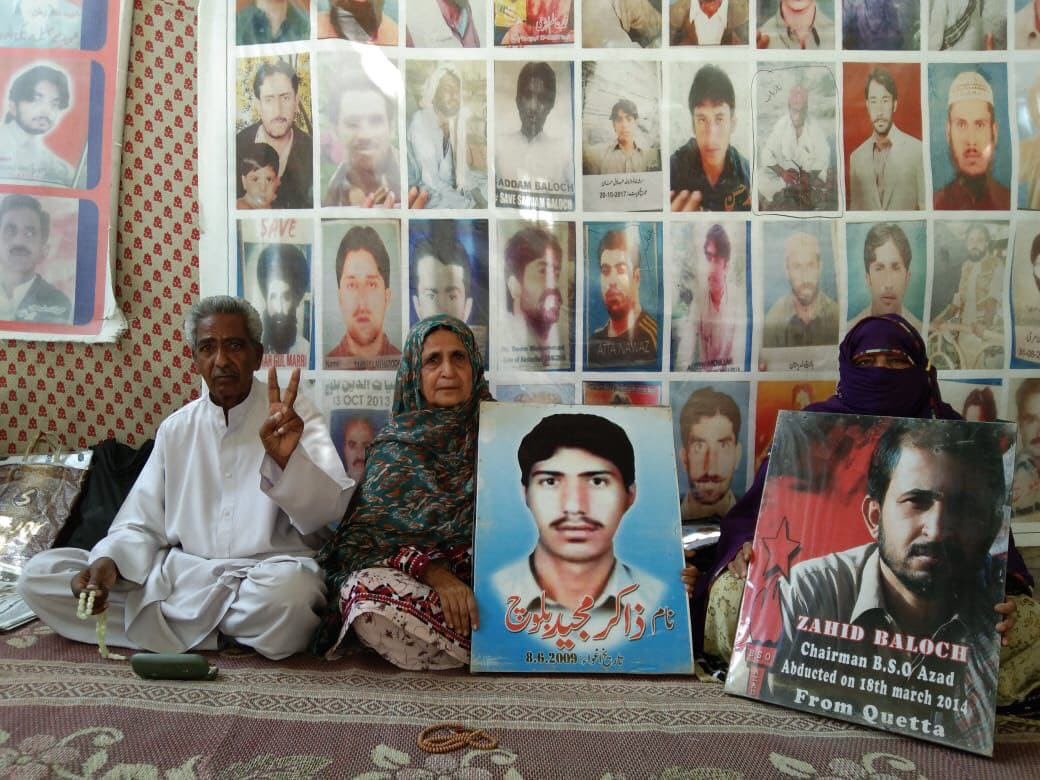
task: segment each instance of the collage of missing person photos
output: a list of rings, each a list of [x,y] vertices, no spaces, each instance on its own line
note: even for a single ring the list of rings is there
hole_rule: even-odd
[[[230,125],[225,149],[235,264],[228,286],[273,309],[268,319],[283,326],[274,365],[300,365],[315,380],[330,416],[387,411],[400,346],[410,326],[428,313],[450,312],[472,326],[488,366],[492,392],[503,402],[669,406],[681,513],[692,538],[740,498],[768,450],[778,413],[825,399],[835,391],[838,343],[853,325],[871,314],[898,313],[919,329],[959,410],[980,410],[981,419],[1025,419],[1030,407],[1030,376],[1040,364],[1040,216],[1040,96],[1040,34],[1023,33],[1032,0],[1014,0],[1014,14],[978,3],[966,16],[947,0],[886,0],[869,6],[862,0],[729,0],[728,4],[683,0],[492,0],[289,1],[306,22],[293,36],[235,37],[258,11],[252,0],[239,0],[227,15]],[[287,298],[295,307],[281,319],[256,278],[263,235],[297,249],[310,268],[309,285]],[[1016,532],[1040,534],[1039,465],[1022,457]]]
[[[111,219],[118,188],[113,186],[120,128],[114,117],[122,114],[120,75],[126,54],[127,4],[97,0],[40,0],[31,3],[6,0],[0,3],[0,79],[4,110],[0,131],[0,335],[14,339],[111,341],[123,321],[115,308],[109,269],[113,235]]]

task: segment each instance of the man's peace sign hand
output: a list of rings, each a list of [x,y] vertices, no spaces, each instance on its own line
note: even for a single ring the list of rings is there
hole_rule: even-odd
[[[284,470],[292,453],[298,444],[304,428],[304,422],[295,411],[293,407],[297,397],[300,378],[300,369],[294,369],[284,394],[280,390],[276,369],[271,366],[268,375],[268,387],[269,415],[261,427],[260,432],[261,441],[268,455]]]

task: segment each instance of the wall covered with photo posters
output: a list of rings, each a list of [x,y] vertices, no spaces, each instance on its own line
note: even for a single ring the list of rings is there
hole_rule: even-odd
[[[124,108],[118,120],[123,124],[122,156],[114,181],[119,193],[111,224],[116,234],[111,283],[118,308],[128,327],[114,344],[98,344],[0,340],[0,453],[21,453],[38,430],[54,432],[69,448],[83,448],[112,437],[136,447],[152,436],[162,419],[197,395],[199,383],[179,333],[185,312],[198,296],[198,205],[196,99],[196,16],[194,4],[185,0],[136,0],[127,7],[132,10]],[[0,2],[0,35],[11,17],[6,10],[12,3]],[[42,2],[21,7],[56,5]],[[60,28],[49,28],[49,34],[60,34]]]
[[[213,76],[202,85],[202,200],[207,212],[200,290],[245,295],[263,312],[268,364],[303,367],[345,451],[360,452],[387,410],[401,343],[412,323],[434,312],[452,312],[475,328],[497,397],[519,401],[667,405],[672,411],[684,517],[722,513],[746,488],[768,448],[778,409],[799,408],[834,392],[838,344],[851,325],[871,313],[899,312],[923,332],[946,395],[960,412],[1022,420],[1023,450],[1014,488],[1020,541],[1040,543],[1040,381],[1040,306],[1040,3],[1026,0],[979,4],[950,0],[622,0],[387,1],[289,0],[284,18],[270,19],[249,0],[202,9],[203,55]]]

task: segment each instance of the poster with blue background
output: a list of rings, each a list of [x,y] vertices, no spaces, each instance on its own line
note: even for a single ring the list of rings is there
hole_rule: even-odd
[[[664,407],[621,407],[482,403],[478,454],[474,586],[481,626],[473,635],[471,670],[476,672],[691,673],[693,668],[687,597],[680,576],[683,564],[670,411]]]

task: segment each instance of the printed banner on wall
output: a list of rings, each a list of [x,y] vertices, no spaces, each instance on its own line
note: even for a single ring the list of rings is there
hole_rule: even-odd
[[[112,341],[124,327],[124,320],[116,305],[110,275],[115,238],[113,223],[118,186],[115,174],[119,162],[128,28],[131,4],[101,0],[48,0],[47,2],[0,3],[0,83],[5,106],[4,122],[0,127],[0,338],[79,341]],[[154,164],[162,171],[161,147]]]
[[[481,405],[474,554],[474,587],[481,624],[473,636],[472,671],[692,673],[692,655],[687,596],[679,575],[683,565],[676,485],[671,469],[670,421],[667,409],[655,408],[486,403]]]
[[[994,606],[1003,600],[1010,513],[1007,500],[1015,453],[1015,425],[787,412],[781,412],[774,438],[726,690],[736,694],[989,755],[993,748],[997,672],[1000,643]],[[928,532],[940,525],[945,532],[941,539]],[[829,467],[839,461],[846,465],[841,471]]]

